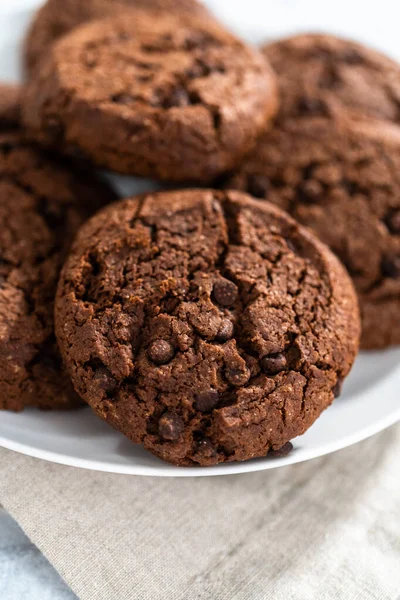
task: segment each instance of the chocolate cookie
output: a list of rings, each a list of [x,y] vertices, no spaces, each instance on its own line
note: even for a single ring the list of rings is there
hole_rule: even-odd
[[[226,183],[226,187],[247,191],[256,197],[269,200],[288,211],[303,224],[308,225],[342,260],[352,277],[359,296],[363,321],[362,347],[367,348],[381,348],[394,344],[400,344],[400,127],[379,121],[363,120],[339,123],[333,128],[329,120],[321,118],[286,121],[265,134],[254,151],[235,175]]]
[[[20,86],[16,84],[0,83],[0,133],[9,130],[19,127],[20,122],[21,100],[22,95]]]
[[[400,66],[382,54],[355,42],[328,35],[305,34],[285,39],[266,45],[263,49],[265,55],[272,65],[278,75],[281,103],[279,117],[283,118],[303,116],[333,116],[347,114],[363,117],[370,117],[400,122]]]
[[[131,20],[125,16],[92,23],[79,28],[57,43],[28,86],[24,111],[25,122],[32,135],[45,145],[78,149],[97,164],[119,172],[171,180],[194,180],[209,181],[222,172],[233,167],[254,144],[257,137],[277,107],[277,101],[274,76],[260,53],[246,46],[214,22],[192,19],[189,25],[172,16],[161,16],[156,20],[136,11],[135,18]]]
[[[270,204],[257,202],[242,193],[205,190],[180,191],[156,194],[117,203],[100,212],[81,229],[60,279],[56,302],[56,332],[65,363],[78,393],[90,404],[98,415],[130,438],[163,459],[177,465],[207,465],[262,456],[285,445],[288,440],[304,432],[331,402],[352,365],[358,348],[359,318],[355,292],[343,267],[325,246],[288,216]]]
[[[136,7],[149,11],[173,13],[191,16],[192,15],[205,18],[211,18],[210,14],[203,5],[195,0],[65,0],[47,0],[46,4],[37,12],[27,34],[24,49],[24,56],[26,71],[28,75],[32,73],[41,56],[46,55],[53,43],[58,39],[81,24],[108,16],[114,16],[120,12],[125,12],[127,8]]]
[[[109,195],[99,183],[88,176],[79,176],[68,168],[45,155],[23,140],[18,131],[0,132],[0,409],[20,410],[27,406],[35,406],[43,408],[65,408],[77,405],[80,401],[73,391],[68,375],[63,370],[54,335],[53,314],[54,297],[59,272],[76,231],[87,215],[86,204],[103,205]]]

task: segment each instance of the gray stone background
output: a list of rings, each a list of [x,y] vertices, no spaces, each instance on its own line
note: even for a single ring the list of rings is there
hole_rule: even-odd
[[[77,600],[75,595],[71,592],[50,564],[29,540],[18,526],[4,511],[0,508],[0,600]]]

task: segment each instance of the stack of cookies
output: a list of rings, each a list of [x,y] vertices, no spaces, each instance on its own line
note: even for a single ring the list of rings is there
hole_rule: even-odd
[[[302,35],[254,49],[234,37],[196,0],[49,0],[34,18],[25,42],[26,83],[22,89],[3,84],[0,93],[0,408],[18,410],[30,406],[50,409],[75,408],[86,402],[102,419],[162,459],[176,465],[204,466],[290,452],[290,440],[306,431],[339,394],[361,345],[374,350],[400,343],[400,127],[400,65],[358,44],[324,35]],[[163,181],[167,190],[118,201],[101,173],[101,169]]]

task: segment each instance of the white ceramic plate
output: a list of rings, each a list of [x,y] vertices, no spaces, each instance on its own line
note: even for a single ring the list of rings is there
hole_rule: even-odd
[[[270,469],[311,459],[351,445],[380,431],[400,420],[400,348],[388,351],[360,355],[350,376],[345,383],[343,395],[328,409],[308,432],[294,441],[294,450],[288,457],[279,459],[262,458],[242,463],[233,463],[204,469],[178,468],[165,464],[108,427],[87,408],[73,412],[57,413],[29,410],[19,414],[0,412],[0,445],[28,455],[68,465],[118,473],[160,476],[197,476],[220,475]],[[317,26],[315,14],[319,3],[291,0],[280,3],[269,0],[210,0],[208,4],[215,4],[221,16],[225,15],[236,31],[252,41],[292,30],[298,27],[304,28]],[[20,75],[18,50],[20,41],[37,0],[19,0],[11,4],[8,0],[0,0],[0,79],[18,80]],[[129,178],[114,178],[121,195],[127,195],[151,186],[150,182],[136,181]],[[320,13],[319,27],[330,30],[335,23],[333,16]],[[370,21],[371,40],[378,46],[380,41],[390,41],[390,29],[382,40],[378,40],[374,19]],[[349,3],[339,3],[347,17],[345,22],[359,23],[360,19],[349,19]],[[394,55],[400,55],[398,48],[380,43],[382,48]],[[368,40],[369,31],[345,32]],[[275,19],[273,28],[263,27],[263,23],[271,23],[271,11]],[[340,10],[335,21],[340,22]],[[304,10],[295,10],[301,4]]]

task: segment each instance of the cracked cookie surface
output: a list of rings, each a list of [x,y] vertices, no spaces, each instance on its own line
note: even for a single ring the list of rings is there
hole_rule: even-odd
[[[106,16],[114,16],[119,12],[124,12],[131,7],[135,7],[158,13],[166,11],[186,15],[194,15],[205,18],[210,18],[210,14],[203,5],[195,0],[73,0],[47,0],[46,4],[37,11],[27,34],[24,47],[24,57],[26,70],[28,75],[32,73],[41,56],[46,54],[58,39],[80,25],[93,20],[100,19]]]
[[[400,343],[400,128],[393,124],[367,120],[337,122],[334,129],[327,118],[286,121],[265,134],[260,140],[257,147],[240,168],[225,184],[227,188],[246,191],[256,197],[274,202],[303,224],[308,226],[338,255],[349,271],[359,296],[363,324],[362,347],[369,349],[380,348]]]
[[[119,17],[85,25],[56,43],[50,56],[42,62],[35,77],[28,86],[23,111],[25,123],[33,137],[45,145],[77,148],[95,163],[119,172],[169,180],[191,180],[210,181],[222,172],[234,167],[251,147],[277,108],[275,77],[261,54],[245,45],[212,21],[191,19],[189,23],[168,15],[161,16],[156,20],[136,11],[134,18]]]
[[[279,114],[280,119],[317,116],[331,117],[348,115],[400,122],[400,65],[379,52],[355,42],[328,35],[304,34],[270,43],[263,47],[263,52],[277,74],[281,104]]]
[[[62,366],[54,335],[53,305],[58,275],[75,233],[89,213],[84,206],[103,206],[106,200],[112,199],[105,188],[87,174],[79,175],[23,140],[18,130],[6,132],[1,125],[0,140],[0,409],[21,410],[28,405],[43,408],[67,408],[80,403]]]
[[[354,290],[345,270],[331,252],[312,235],[271,204],[257,202],[243,193],[206,190],[183,190],[142,196],[111,205],[91,219],[80,231],[61,276],[56,299],[56,333],[64,360],[76,389],[102,419],[164,460],[179,465],[210,465],[225,461],[244,460],[282,448],[289,440],[305,431],[332,401],[356,356],[359,334],[359,314]]]

